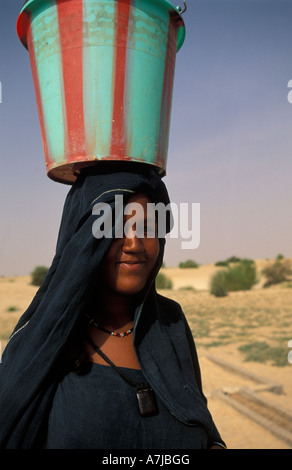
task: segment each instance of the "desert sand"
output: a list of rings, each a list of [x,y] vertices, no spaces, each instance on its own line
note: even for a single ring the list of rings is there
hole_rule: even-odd
[[[259,276],[259,282],[252,290],[229,293],[227,297],[217,298],[209,294],[209,283],[214,272],[219,269],[212,264],[194,269],[166,268],[162,270],[173,282],[173,288],[169,290],[161,290],[160,293],[177,301],[182,305],[192,331],[196,344],[201,368],[203,387],[214,421],[229,449],[292,449],[292,365],[288,360],[288,342],[292,337],[291,307],[292,303],[292,288],[285,284],[263,289],[264,279]],[[0,277],[0,337],[2,352],[17,320],[27,307],[38,289],[30,284],[30,276],[19,277]],[[240,346],[259,344],[268,346],[267,353],[248,361]],[[261,260],[256,262],[258,274],[268,261]],[[269,353],[280,353],[280,364]]]

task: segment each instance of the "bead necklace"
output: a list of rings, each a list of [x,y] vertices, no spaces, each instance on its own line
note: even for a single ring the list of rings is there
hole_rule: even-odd
[[[119,337],[123,337],[127,336],[133,332],[133,328],[130,329],[124,332],[116,333],[118,332],[108,330],[97,323],[96,323],[94,319],[87,314],[86,315],[87,319],[89,320],[89,324],[90,324],[103,331],[110,335]]]

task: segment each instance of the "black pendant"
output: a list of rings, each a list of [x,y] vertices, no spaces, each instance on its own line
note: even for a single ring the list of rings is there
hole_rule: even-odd
[[[136,385],[136,396],[137,396],[140,413],[142,417],[147,417],[156,415],[158,413],[158,409],[156,399],[154,392],[150,386],[146,383],[141,383]]]

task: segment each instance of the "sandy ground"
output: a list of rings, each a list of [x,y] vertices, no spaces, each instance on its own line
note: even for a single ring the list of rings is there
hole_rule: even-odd
[[[273,428],[274,418],[264,425],[253,418],[222,400],[219,390],[228,396],[245,387],[256,395],[288,413],[291,417],[291,421],[280,422],[280,429],[292,429],[292,364],[287,363],[284,367],[275,366],[269,360],[264,363],[254,362],[246,362],[238,347],[245,342],[257,339],[272,341],[276,339],[285,343],[288,352],[287,338],[292,338],[292,325],[289,321],[292,302],[292,289],[274,288],[262,289],[262,279],[252,291],[231,293],[226,297],[220,299],[210,295],[208,291],[211,276],[217,268],[212,265],[191,269],[167,268],[163,271],[173,280],[173,289],[160,293],[176,300],[182,305],[193,332],[197,347],[201,368],[204,392],[208,399],[209,407],[219,431],[230,449],[292,449],[292,441],[275,433]],[[23,277],[0,278],[0,334],[2,351],[10,333],[19,317],[29,304],[38,289],[30,284],[30,276]],[[213,359],[219,359],[241,369],[239,374],[215,363]],[[275,393],[264,383],[273,382],[281,386],[281,394]],[[264,385],[259,390],[259,384],[253,379],[260,376]],[[259,272],[267,261],[257,261]],[[183,288],[192,286],[193,290]],[[242,374],[242,368],[247,375]]]

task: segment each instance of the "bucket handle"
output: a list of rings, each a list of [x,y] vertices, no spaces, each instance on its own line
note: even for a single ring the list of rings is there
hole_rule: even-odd
[[[186,0],[183,0],[184,7],[183,11],[182,8],[179,6],[176,7],[176,8],[180,14],[181,14],[185,13],[187,9],[187,5]]]

